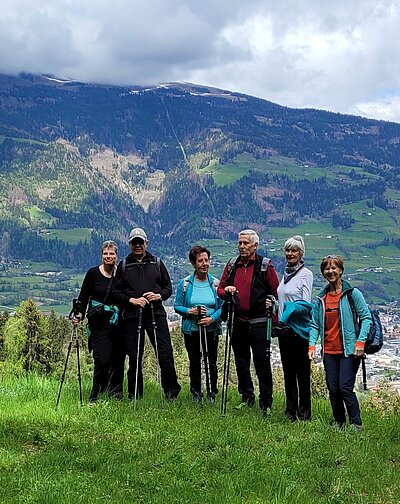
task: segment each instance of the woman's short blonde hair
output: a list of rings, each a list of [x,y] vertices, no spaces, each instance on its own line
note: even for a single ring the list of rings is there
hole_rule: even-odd
[[[118,247],[116,243],[114,241],[110,240],[107,240],[102,243],[101,251],[103,252],[105,249],[112,248],[114,249],[116,254],[118,254]]]
[[[303,237],[299,235],[294,235],[285,241],[283,249],[285,250],[296,249],[300,251],[302,256],[305,254],[305,246]]]

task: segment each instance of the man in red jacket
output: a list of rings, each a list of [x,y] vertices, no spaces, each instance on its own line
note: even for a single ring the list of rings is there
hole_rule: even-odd
[[[254,388],[250,372],[250,365],[251,349],[254,364],[259,383],[259,405],[264,414],[269,414],[272,405],[273,393],[272,374],[270,360],[270,342],[267,336],[267,320],[265,302],[268,296],[277,297],[278,278],[275,270],[270,260],[256,253],[260,238],[254,230],[247,229],[240,232],[238,236],[238,246],[239,256],[234,260],[230,260],[224,269],[217,292],[219,297],[226,299],[231,295],[235,294],[239,300],[236,306],[232,334],[232,343],[238,379],[238,390],[242,397],[242,402],[240,406],[253,406],[255,402]]]

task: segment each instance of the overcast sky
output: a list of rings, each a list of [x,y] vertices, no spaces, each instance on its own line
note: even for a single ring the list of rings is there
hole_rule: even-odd
[[[53,74],[78,80],[122,84],[149,84],[174,81],[186,81],[214,86],[257,96],[291,107],[312,107],[400,122],[400,2],[387,0],[115,0],[0,0],[0,73],[13,73],[24,71]]]

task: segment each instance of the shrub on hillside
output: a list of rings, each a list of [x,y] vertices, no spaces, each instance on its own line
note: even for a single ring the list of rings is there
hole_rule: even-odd
[[[39,309],[37,305],[31,298],[19,304],[14,317],[6,317],[1,329],[3,349],[0,353],[0,372],[18,375],[31,371],[41,374],[61,373],[64,365],[66,345],[71,333],[71,326],[69,321],[62,317],[58,317],[53,310],[49,316],[45,316]],[[92,368],[92,357],[88,355],[85,326],[81,324],[78,329],[81,354],[81,370],[83,375]],[[75,345],[71,352],[67,376],[70,372],[76,374],[77,367]]]
[[[387,416],[391,414],[400,415],[400,395],[390,382],[386,380],[382,380],[379,384],[378,388],[370,393],[367,398],[363,403],[364,409],[374,410],[383,416]]]
[[[313,363],[311,365],[311,383],[312,395],[314,398],[318,398],[327,399],[327,389],[324,369],[322,366],[318,366]]]

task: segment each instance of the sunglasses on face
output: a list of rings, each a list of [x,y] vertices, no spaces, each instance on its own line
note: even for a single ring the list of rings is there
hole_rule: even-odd
[[[142,245],[144,244],[144,240],[140,239],[135,239],[130,242],[132,246],[138,245]]]

